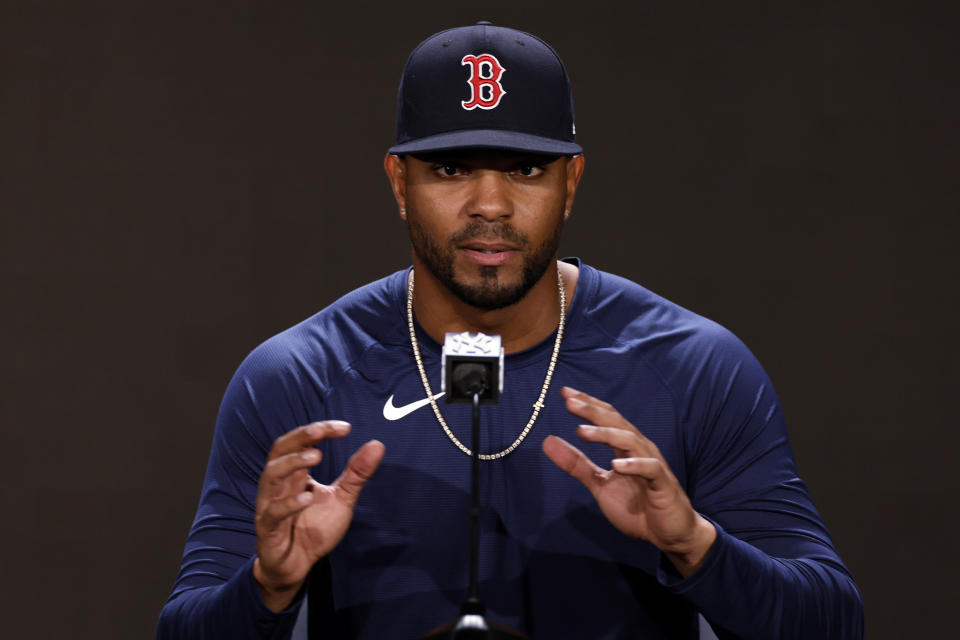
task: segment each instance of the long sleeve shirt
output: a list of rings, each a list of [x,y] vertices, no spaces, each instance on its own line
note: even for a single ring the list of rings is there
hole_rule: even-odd
[[[526,440],[506,458],[481,464],[480,595],[491,617],[536,638],[697,638],[697,611],[709,621],[720,638],[859,638],[863,632],[862,602],[853,579],[841,561],[797,471],[779,402],[767,375],[748,349],[725,329],[626,280],[579,263],[580,274],[554,376],[543,410]],[[283,638],[290,634],[301,599],[277,615],[261,602],[251,570],[257,542],[253,525],[258,478],[274,439],[298,426],[322,419],[342,419],[354,425],[350,436],[320,443],[324,461],[312,472],[319,482],[333,482],[354,450],[373,437],[387,446],[383,463],[362,493],[346,536],[312,577],[310,604],[325,611],[311,616],[310,637],[417,638],[456,616],[468,588],[470,462],[442,430],[429,406],[412,407],[426,396],[412,354],[406,312],[406,269],[352,292],[321,312],[260,345],[243,361],[224,394],[200,502],[173,592],[159,619],[157,638]],[[566,384],[609,402],[659,448],[698,511],[717,525],[717,539],[700,569],[684,580],[653,545],[623,535],[606,520],[587,490],[548,460],[539,447],[551,433],[576,443],[597,464],[608,469],[613,453],[604,445],[577,441],[578,418],[567,412],[558,390]],[[481,409],[481,452],[498,451],[512,444],[526,424],[543,383],[553,345],[553,338],[506,358],[501,402]],[[416,325],[424,363],[434,389],[440,389],[440,346]],[[469,406],[438,404],[456,436],[469,442]]]

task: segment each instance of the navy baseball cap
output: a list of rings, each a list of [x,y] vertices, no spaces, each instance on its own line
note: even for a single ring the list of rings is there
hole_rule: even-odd
[[[388,150],[392,154],[413,154],[465,148],[490,148],[555,155],[575,155],[583,152],[575,140],[573,101],[569,78],[561,59],[549,45],[534,35],[480,21],[476,25],[446,30],[430,36],[413,50],[405,65],[399,87],[395,145]]]

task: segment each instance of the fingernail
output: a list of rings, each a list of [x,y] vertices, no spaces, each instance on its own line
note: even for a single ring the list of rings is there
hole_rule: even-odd
[[[575,408],[581,408],[586,406],[585,402],[577,398],[569,398],[567,401],[569,406]]]
[[[595,427],[588,425],[579,425],[579,428],[583,434],[592,434],[596,431]]]
[[[302,452],[301,456],[304,460],[309,461],[315,460],[319,452],[315,449],[309,449]]]
[[[614,469],[621,470],[628,468],[629,463],[627,459],[622,459],[618,458],[612,460],[612,465]]]
[[[297,497],[297,501],[301,504],[309,504],[312,500],[312,494],[309,492],[301,492]]]

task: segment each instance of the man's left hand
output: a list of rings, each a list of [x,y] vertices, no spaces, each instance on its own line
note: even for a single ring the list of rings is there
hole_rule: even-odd
[[[557,436],[547,436],[542,445],[545,454],[562,469],[584,484],[594,497],[607,519],[624,534],[649,541],[665,553],[682,576],[688,577],[701,565],[716,537],[715,527],[694,510],[686,494],[655,444],[645,437],[610,404],[568,387],[561,390],[569,412],[590,422],[579,426],[577,436],[586,441],[604,443],[612,448],[616,456],[612,462],[612,470],[603,469],[591,461],[583,452]]]

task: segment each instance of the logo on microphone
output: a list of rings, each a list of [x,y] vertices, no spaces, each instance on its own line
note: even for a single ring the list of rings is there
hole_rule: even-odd
[[[469,100],[461,101],[462,107],[466,110],[472,110],[478,107],[487,110],[497,107],[506,92],[501,83],[500,79],[506,70],[492,54],[485,53],[478,55],[467,54],[462,58],[461,65],[470,67],[471,74],[467,82],[471,89],[471,95]]]

